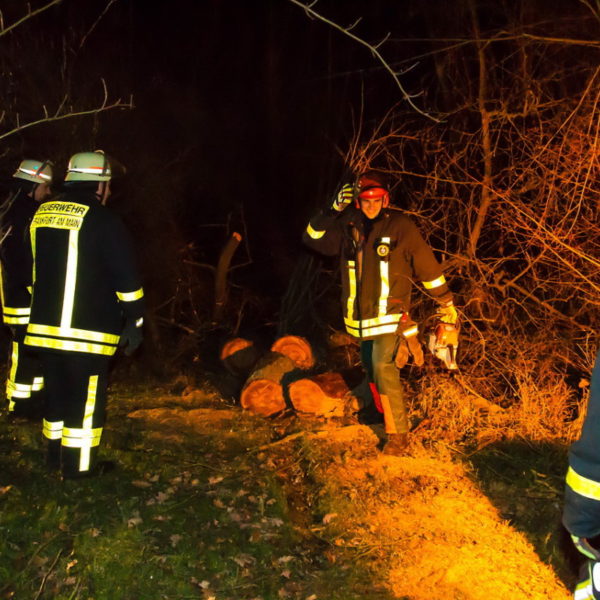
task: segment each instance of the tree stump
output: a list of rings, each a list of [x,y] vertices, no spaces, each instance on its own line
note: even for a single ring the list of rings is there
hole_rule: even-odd
[[[271,347],[271,351],[284,355],[291,359],[298,368],[303,369],[308,369],[314,366],[315,361],[311,346],[305,338],[289,335],[278,338]]]
[[[220,354],[220,359],[227,370],[232,374],[236,376],[247,376],[255,366],[259,358],[258,350],[252,341],[239,337],[228,341],[223,347]]]
[[[276,353],[270,353],[261,359],[243,387],[240,398],[241,406],[252,413],[264,416],[270,416],[286,408],[286,404],[283,390],[282,379],[297,367],[292,359],[282,354]]]
[[[358,399],[352,395],[348,385],[340,374],[335,372],[330,372],[307,378],[303,378],[289,384],[289,395],[294,408],[299,412],[314,414],[318,416],[339,417],[358,411],[360,407]]]

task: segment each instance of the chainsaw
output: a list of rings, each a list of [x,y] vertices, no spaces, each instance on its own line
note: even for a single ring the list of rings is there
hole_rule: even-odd
[[[458,366],[456,360],[458,345],[458,330],[455,325],[447,323],[439,322],[430,332],[428,338],[428,348],[433,355],[444,363],[445,367],[449,370],[457,370]]]

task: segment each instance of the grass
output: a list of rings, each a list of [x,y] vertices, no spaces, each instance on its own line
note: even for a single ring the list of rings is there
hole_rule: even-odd
[[[156,389],[128,390],[122,387],[111,391],[113,399],[103,443],[103,457],[117,462],[120,468],[100,478],[65,482],[45,470],[39,425],[25,422],[10,423],[0,418],[0,598],[105,600],[211,598],[239,600],[297,598],[359,599],[357,579],[366,580],[359,569],[350,569],[347,564],[332,563],[322,556],[323,543],[298,522],[283,481],[254,449],[270,441],[274,431],[269,423],[238,413],[231,425],[233,431],[212,430],[188,435],[174,443],[172,439],[161,440],[156,430],[126,417],[129,411],[153,403],[162,392]]]

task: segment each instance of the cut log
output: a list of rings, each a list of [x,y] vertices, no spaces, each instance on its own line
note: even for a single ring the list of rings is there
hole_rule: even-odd
[[[289,386],[289,395],[293,406],[298,412],[314,414],[318,416],[339,417],[357,412],[360,408],[358,399],[353,396],[348,385],[339,373],[330,372],[292,382]]]
[[[314,366],[315,361],[311,346],[305,338],[289,335],[278,338],[271,347],[271,351],[287,356],[295,363],[296,367],[303,369],[308,369]]]
[[[234,338],[226,343],[223,347],[220,354],[220,358],[226,369],[235,376],[247,376],[255,366],[259,358],[259,353],[252,341],[242,338]]]
[[[243,387],[240,398],[241,406],[252,413],[264,416],[270,416],[285,409],[286,405],[282,382],[286,375],[297,368],[293,360],[283,354],[275,353],[270,353],[261,359]]]

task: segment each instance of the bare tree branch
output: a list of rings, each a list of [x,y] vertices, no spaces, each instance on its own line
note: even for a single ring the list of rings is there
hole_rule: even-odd
[[[350,31],[357,25],[358,21],[349,27],[343,27],[323,16],[312,8],[316,3],[316,1],[310,4],[306,4],[298,0],[288,0],[302,8],[308,15],[324,22],[346,35],[358,43],[368,48],[375,57],[392,77],[406,102],[418,113],[436,122],[440,122],[440,120],[416,106],[412,99],[415,95],[410,95],[405,89],[400,81],[397,73],[393,70],[388,62],[383,57],[379,51],[380,46],[389,38],[389,33],[381,40],[377,44],[373,45],[356,35]]]
[[[50,2],[43,6],[32,11],[29,7],[27,14],[22,17],[9,26],[4,27],[3,20],[0,11],[0,37],[8,33],[12,30],[21,25],[26,21],[32,18],[45,11],[54,5],[58,4],[63,0],[51,0]]]

